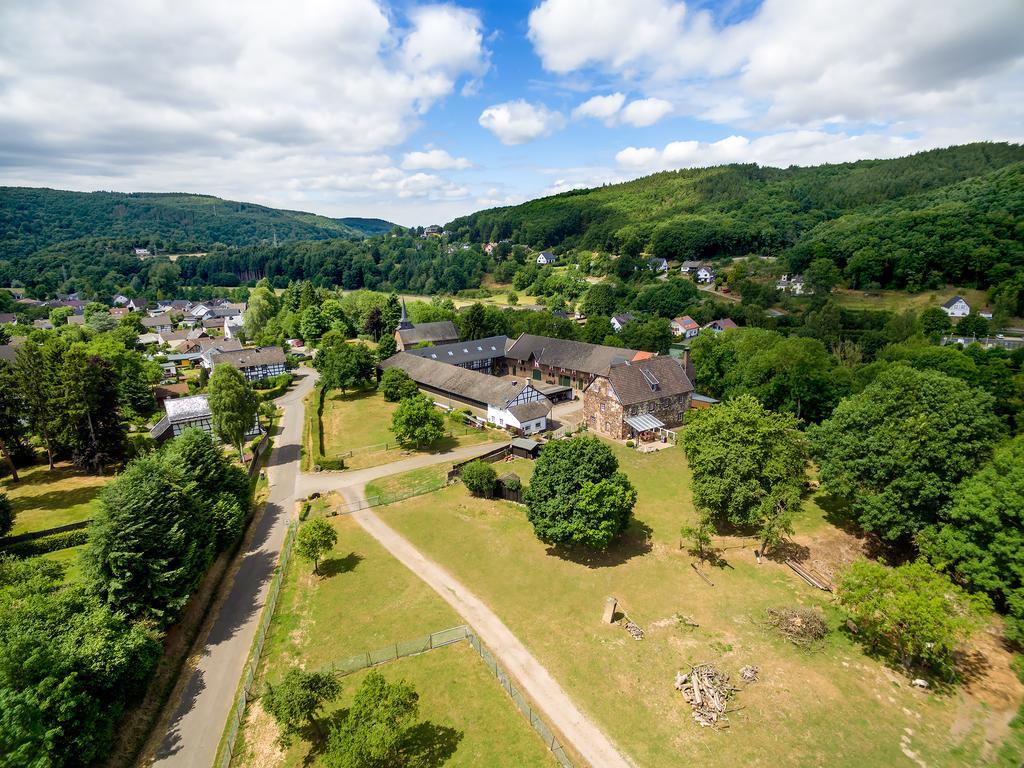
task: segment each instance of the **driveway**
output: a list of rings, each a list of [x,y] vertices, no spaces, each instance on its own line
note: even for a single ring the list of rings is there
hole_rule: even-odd
[[[372,509],[363,509],[352,513],[352,517],[396,558],[437,592],[470,625],[510,676],[546,717],[547,722],[558,730],[570,746],[594,768],[626,768],[631,765],[599,727],[580,711],[558,683],[489,607],[439,565],[419,552],[411,543],[392,529]],[[366,503],[362,484],[342,489],[342,494],[350,505],[356,507]]]
[[[303,399],[313,388],[315,374],[307,369],[301,369],[295,387],[276,402],[282,407],[281,425],[267,469],[270,486],[269,499],[259,519],[254,521],[251,539],[239,559],[229,591],[222,601],[197,662],[191,672],[152,764],[169,768],[205,768],[213,765],[221,736],[233,705],[238,684],[257,629],[272,577],[294,509],[296,478],[299,471],[303,421]]]

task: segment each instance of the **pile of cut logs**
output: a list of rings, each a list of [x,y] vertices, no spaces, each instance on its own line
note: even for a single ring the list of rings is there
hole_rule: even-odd
[[[732,686],[727,675],[708,664],[694,666],[688,673],[677,672],[675,687],[682,692],[684,698],[691,707],[693,719],[703,727],[728,728],[727,706],[730,699],[737,689]]]
[[[627,632],[636,640],[644,640],[644,631],[636,624],[632,620],[626,619],[623,625]]]

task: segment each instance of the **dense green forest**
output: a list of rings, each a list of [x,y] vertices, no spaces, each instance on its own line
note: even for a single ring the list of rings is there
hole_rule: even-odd
[[[73,192],[39,188],[0,187],[0,254],[9,259],[23,257],[52,244],[88,237],[109,237],[133,240],[139,246],[153,245],[164,251],[195,250],[219,243],[230,245],[252,245],[262,242],[329,239],[339,237],[357,238],[385,233],[394,226],[384,220],[354,218],[334,219],[303,212],[276,209],[204,195],[151,193]]]
[[[1024,147],[1008,144],[976,143],[897,159],[781,169],[736,165],[660,173],[623,184],[569,192],[511,207],[490,209],[451,221],[446,229],[467,241],[511,241],[536,247],[585,248],[616,253],[647,252],[670,259],[729,258],[753,253],[785,257],[793,270],[801,270],[817,257],[833,259],[853,287],[931,288],[948,282],[983,287],[1006,280],[1007,273],[1024,266]]]

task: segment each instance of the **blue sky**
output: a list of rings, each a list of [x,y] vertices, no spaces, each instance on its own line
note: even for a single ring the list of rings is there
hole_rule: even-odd
[[[0,183],[91,190],[198,192],[339,216],[377,216],[409,225],[443,222],[463,213],[577,187],[620,181],[667,169],[745,162],[784,166],[893,156],[975,140],[1021,140],[1024,110],[1024,4],[1017,0],[738,0],[731,2],[652,0],[550,0],[441,4],[371,0],[217,3],[206,0],[109,0],[99,5],[65,0],[0,5]]]

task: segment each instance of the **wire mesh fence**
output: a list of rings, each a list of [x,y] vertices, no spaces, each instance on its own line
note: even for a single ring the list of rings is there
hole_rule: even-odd
[[[236,698],[235,704],[229,717],[219,768],[228,768],[231,762],[237,737],[260,660],[267,633],[273,617],[285,570],[291,554],[297,530],[297,523],[293,522],[289,527],[283,545],[278,568],[274,575],[242,679],[242,683]]]
[[[342,676],[354,673],[362,669],[387,663],[405,657],[419,654],[465,640],[469,637],[469,631],[465,624],[413,639],[402,641],[381,648],[351,656],[331,663],[325,670]]]
[[[533,728],[540,736],[548,748],[563,768],[573,768],[573,764],[555,735],[536,711],[516,688],[490,652],[476,636],[470,632],[468,638],[470,644],[475,650]]]

